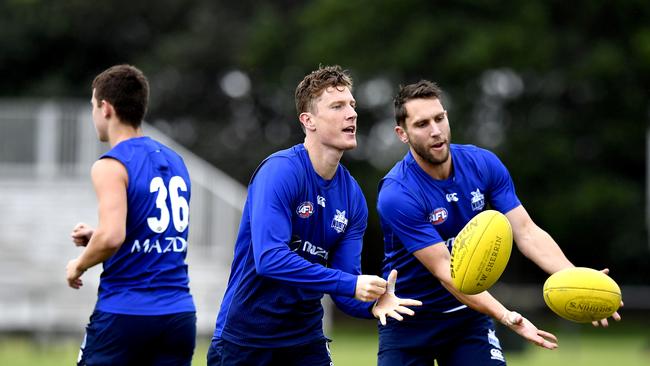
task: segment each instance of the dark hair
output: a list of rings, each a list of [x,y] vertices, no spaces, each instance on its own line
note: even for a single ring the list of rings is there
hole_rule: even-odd
[[[404,126],[404,123],[407,117],[407,112],[404,106],[407,102],[413,99],[440,99],[442,95],[442,90],[436,83],[426,80],[420,80],[419,82],[400,87],[400,89],[394,100],[395,114],[396,123],[401,126]]]
[[[297,114],[299,115],[304,112],[309,111],[313,111],[315,106],[315,100],[321,95],[322,91],[329,87],[347,87],[352,90],[353,81],[347,70],[343,70],[339,65],[332,66],[321,66],[304,77],[297,87],[295,93],[295,99]]]
[[[123,122],[131,125],[136,128],[140,126],[147,109],[149,94],[149,87],[147,79],[141,71],[133,66],[124,64],[110,67],[95,77],[92,83],[92,88],[95,89],[95,97],[98,102],[104,100],[110,103],[114,108],[118,118]]]

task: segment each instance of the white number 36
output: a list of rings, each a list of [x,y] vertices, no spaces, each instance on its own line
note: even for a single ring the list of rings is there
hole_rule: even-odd
[[[160,211],[160,217],[147,217],[147,223],[151,230],[157,233],[162,233],[168,228],[170,221],[170,213],[166,203],[169,191],[170,206],[171,208],[171,217],[174,227],[178,232],[182,232],[187,228],[189,221],[189,206],[187,201],[184,197],[179,195],[179,190],[187,193],[187,186],[185,181],[179,176],[173,176],[169,182],[169,189],[166,188],[162,177],[157,177],[153,178],[150,183],[150,192],[157,192],[156,201],[156,206]]]

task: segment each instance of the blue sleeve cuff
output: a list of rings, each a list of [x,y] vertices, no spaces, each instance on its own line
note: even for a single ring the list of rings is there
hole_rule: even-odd
[[[337,287],[336,292],[337,294],[349,297],[354,298],[356,289],[357,276],[341,271],[341,273]]]

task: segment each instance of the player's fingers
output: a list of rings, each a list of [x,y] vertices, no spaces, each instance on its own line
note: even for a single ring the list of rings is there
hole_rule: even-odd
[[[602,327],[607,328],[609,325],[608,320],[606,319],[601,319],[599,322]]]
[[[615,312],[612,314],[612,318],[616,321],[620,321],[621,319],[621,317],[619,313],[617,312]]]
[[[361,293],[358,297],[358,299],[364,302],[369,302],[374,300],[372,298],[368,293],[364,292],[365,293]]]
[[[376,299],[378,298],[386,292],[386,289],[382,287],[376,286],[371,286],[368,290],[368,296],[370,296]]]
[[[366,299],[362,300],[367,302],[371,301],[374,301],[378,299],[382,295],[385,290],[377,287],[373,287],[364,292],[364,298]]]
[[[375,286],[383,288],[385,291],[385,289],[387,286],[387,281],[382,278],[378,276],[372,276],[372,279],[371,284]]]
[[[599,327],[600,323],[597,321],[592,321],[592,325],[595,327]]]
[[[394,309],[398,312],[402,314],[404,314],[411,315],[411,316],[415,314],[416,313],[412,310],[406,307],[400,306],[398,306]]]
[[[537,333],[540,336],[547,340],[557,343],[557,337],[553,334],[542,330],[538,330]]]
[[[406,306],[421,306],[422,304],[422,302],[418,300],[410,299],[399,299],[399,305]]]
[[[397,270],[393,269],[390,273],[387,280],[387,287],[386,292],[392,294],[396,293],[395,292],[395,287],[397,275]]]
[[[601,270],[601,272],[607,275],[609,272],[609,268],[605,268]]]
[[[403,318],[400,314],[393,310],[392,310],[388,312],[387,315],[399,321],[402,321],[403,319]]]
[[[553,349],[557,348],[557,344],[554,342],[550,341],[539,335],[531,335],[530,337],[526,337],[530,342],[540,347],[548,349]]]
[[[386,317],[385,313],[381,313],[379,316],[380,323],[385,326],[386,324]]]
[[[542,340],[538,345],[544,348],[551,350],[555,349],[558,347],[557,343],[551,342],[544,340]]]

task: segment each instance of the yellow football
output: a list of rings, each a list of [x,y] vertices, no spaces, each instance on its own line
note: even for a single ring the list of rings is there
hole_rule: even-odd
[[[606,318],[618,310],[622,298],[621,291],[616,282],[604,273],[590,268],[578,267],[564,269],[553,274],[546,281],[543,288],[544,300],[549,308],[558,315],[573,322],[586,323]]]
[[[473,217],[456,236],[453,243],[451,255],[451,275],[453,284],[458,290],[466,294],[477,294],[490,288],[499,278],[503,272],[509,260],[512,248],[512,230],[509,222],[505,216],[496,210],[486,210]]]

